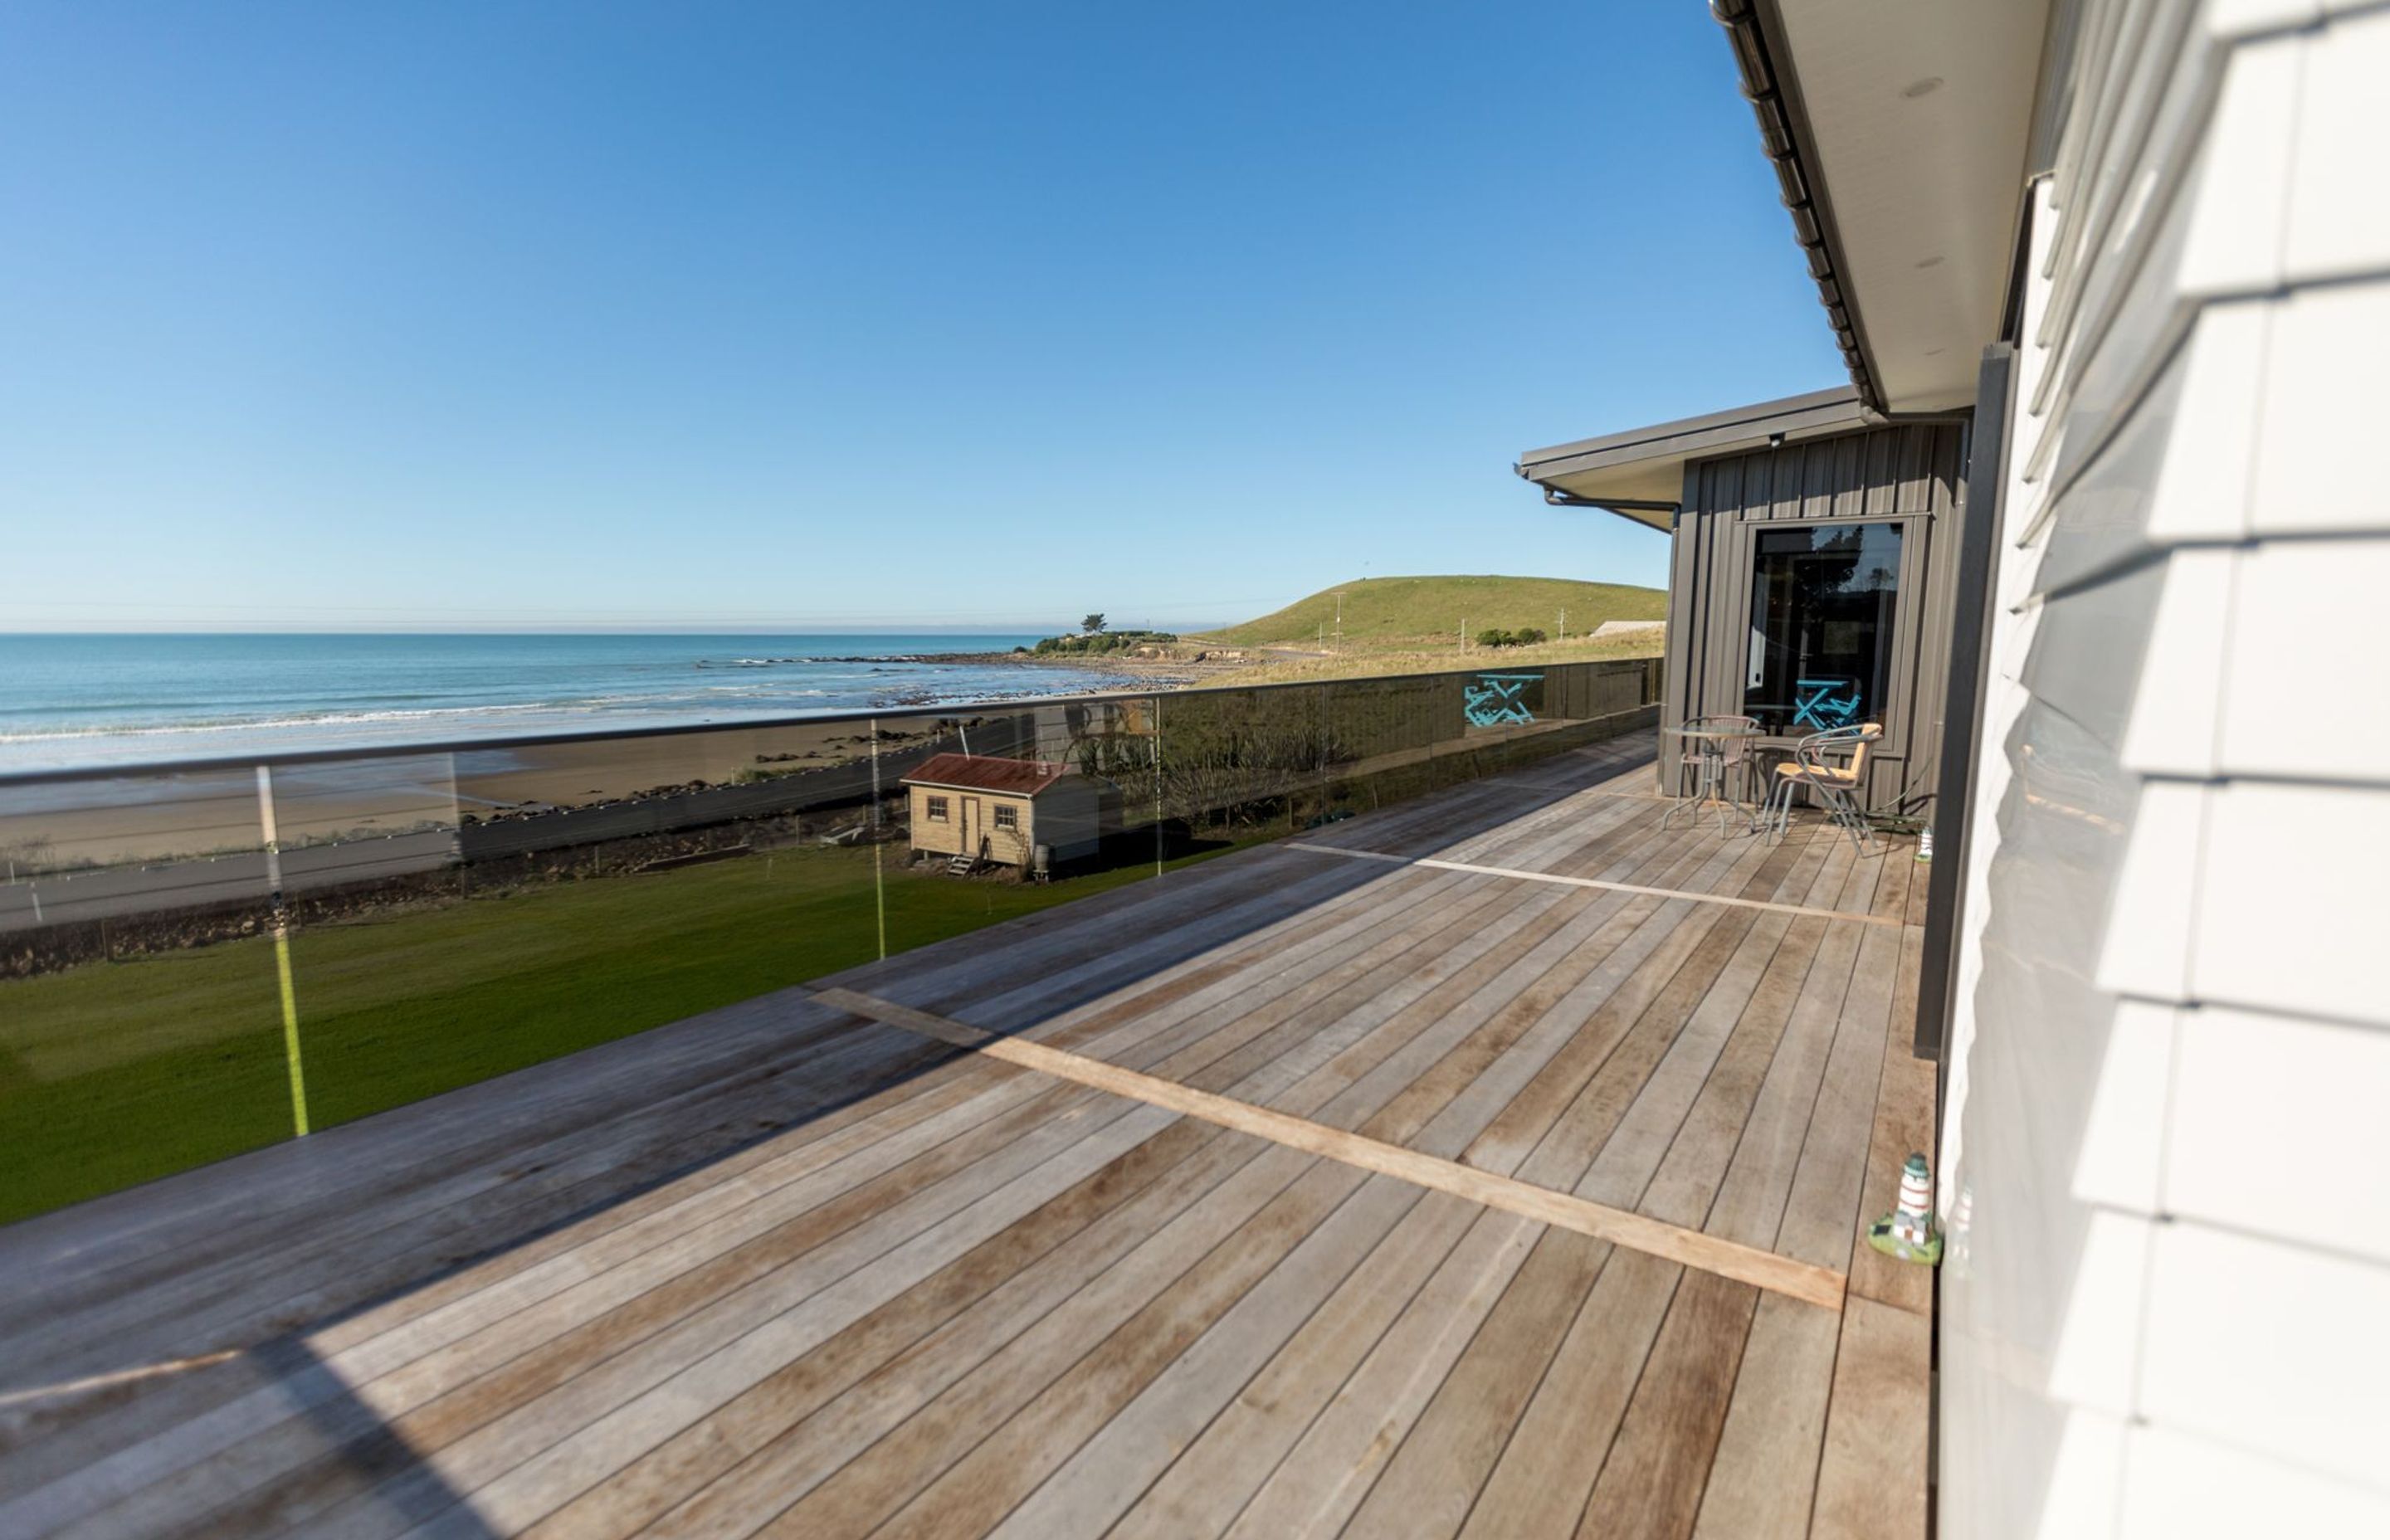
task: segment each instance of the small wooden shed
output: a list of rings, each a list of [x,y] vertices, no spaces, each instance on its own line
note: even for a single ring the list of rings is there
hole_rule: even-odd
[[[1096,853],[1103,833],[1104,787],[1060,764],[946,752],[934,755],[902,778],[908,794],[911,846],[915,851],[1012,865],[1029,865],[1037,845],[1048,847],[1052,860],[1063,861]]]

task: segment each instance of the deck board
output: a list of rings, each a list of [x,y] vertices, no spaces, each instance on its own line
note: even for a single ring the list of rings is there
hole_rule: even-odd
[[[1921,1413],[1930,1380],[1931,1332],[1925,1316],[1855,1296],[1841,1321],[1841,1332],[1810,1532],[1812,1535],[1888,1540],[1922,1534],[1926,1526],[1927,1419]]]
[[[1320,1308],[1290,1342],[1222,1408],[1109,1532],[1117,1540],[1166,1540],[1185,1534],[1218,1534],[1233,1521],[1264,1481],[1447,1259],[1484,1211],[1448,1195],[1431,1195],[1410,1213],[1389,1238]]]
[[[1548,1230],[1426,1407],[1343,1532],[1353,1537],[1447,1536],[1458,1533],[1570,1326],[1614,1251],[1610,1245],[1580,1236]]]
[[[1335,825],[1333,843],[1393,862],[1267,846],[854,969],[823,983],[960,1024],[945,1042],[790,991],[0,1232],[0,1265],[27,1281],[0,1311],[0,1531],[32,1534],[1450,1535],[1922,1534],[1933,1279],[1865,1246],[1910,1148],[1931,1148],[1934,1069],[1909,1058],[1924,879],[1904,841],[1861,858],[1840,833],[1805,817],[1781,843],[1663,817],[1644,746],[1613,743],[1451,789]],[[1419,1165],[1359,1170],[1259,1115],[1226,1129],[1176,1087],[1832,1270],[1850,1292],[1831,1310],[1609,1240],[1487,1208]],[[1094,1085],[973,1049],[975,1028],[1108,1067]],[[78,1391],[41,1388],[127,1371],[146,1376]],[[1530,876],[1401,865],[1427,857]],[[1556,886],[1541,874],[1656,890]]]
[[[1574,1535],[1611,1444],[1644,1371],[1650,1350],[1684,1271],[1654,1257],[1621,1251],[1610,1259],[1545,1371],[1533,1398],[1476,1501],[1462,1534],[1467,1540],[1505,1540],[1510,1536]]]

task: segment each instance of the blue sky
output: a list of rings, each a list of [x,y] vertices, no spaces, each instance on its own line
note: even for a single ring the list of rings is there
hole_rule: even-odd
[[[1600,513],[1548,510],[1508,467],[1523,448],[1831,384],[1842,377],[1717,28],[1696,3],[1565,6],[11,6],[0,19],[0,628],[1058,624],[1101,608],[1118,623],[1231,621],[1359,575],[1495,571],[1662,584],[1664,541]]]

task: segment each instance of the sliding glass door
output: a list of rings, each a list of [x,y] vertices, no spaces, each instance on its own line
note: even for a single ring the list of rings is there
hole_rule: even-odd
[[[1882,719],[1891,702],[1903,529],[1897,521],[1765,528],[1755,535],[1742,711],[1771,733],[1795,736]]]

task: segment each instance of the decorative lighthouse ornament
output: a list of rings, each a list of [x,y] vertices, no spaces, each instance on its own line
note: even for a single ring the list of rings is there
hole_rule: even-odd
[[[1912,1153],[1904,1164],[1895,1210],[1870,1226],[1869,1243],[1878,1251],[1899,1259],[1932,1265],[1940,1262],[1943,1238],[1934,1226],[1930,1169],[1923,1154]]]

